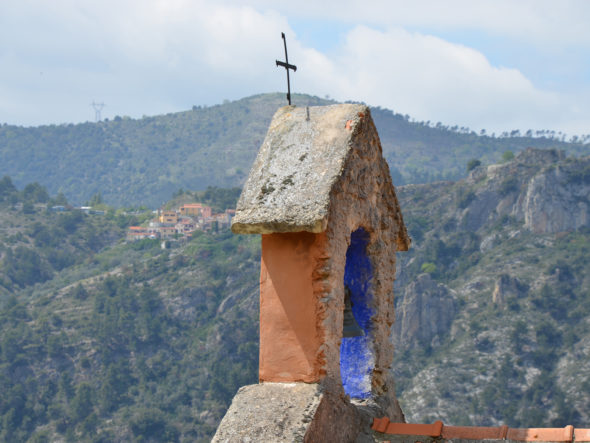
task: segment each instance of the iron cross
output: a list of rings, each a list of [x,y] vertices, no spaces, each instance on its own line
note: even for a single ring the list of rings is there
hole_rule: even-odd
[[[283,41],[284,41],[285,55],[285,62],[280,61],[276,59],[276,66],[281,66],[285,68],[287,72],[287,76],[288,90],[287,97],[289,105],[291,105],[290,85],[289,70],[290,69],[291,69],[295,72],[298,68],[296,66],[288,63],[288,59],[286,42],[286,38],[284,33],[281,33]]]

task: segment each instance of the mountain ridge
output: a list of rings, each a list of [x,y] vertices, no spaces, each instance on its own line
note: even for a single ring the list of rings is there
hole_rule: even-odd
[[[18,187],[36,180],[54,194],[62,191],[70,201],[80,205],[99,192],[110,205],[145,205],[158,208],[172,193],[182,189],[204,190],[208,186],[226,187],[241,186],[263,140],[270,120],[276,110],[285,104],[283,93],[257,95],[211,107],[194,106],[192,110],[138,119],[117,116],[112,120],[95,123],[68,124],[26,128],[4,124],[0,126],[0,175],[10,175]],[[448,127],[410,121],[410,117],[374,106],[371,111],[381,139],[384,155],[389,163],[395,184],[422,183],[444,179],[457,180],[466,176],[465,164],[475,157],[485,164],[497,163],[505,151],[517,152],[527,147],[567,149],[568,153],[582,155],[590,149],[589,144],[571,143],[547,137],[551,132],[543,132],[541,137],[521,136],[514,130],[508,137],[494,137],[476,134],[464,128]],[[331,104],[336,102],[303,94],[294,94],[293,99],[297,106],[313,106]]]

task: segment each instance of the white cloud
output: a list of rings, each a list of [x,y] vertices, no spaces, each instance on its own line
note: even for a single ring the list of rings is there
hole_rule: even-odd
[[[297,1],[253,0],[248,3],[259,8],[271,8],[291,17],[296,17],[342,21],[354,24],[362,23],[373,26],[427,27],[436,30],[472,29],[516,37],[543,46],[549,45],[570,44],[590,46],[590,2],[583,0],[562,0],[558,2],[551,0],[518,1],[510,0],[448,0],[444,1],[428,0],[365,0],[360,4],[354,0]],[[241,3],[239,0],[223,2],[227,4]]]
[[[340,100],[362,100],[370,104],[386,107],[411,116],[419,120],[456,124],[477,129],[483,128],[496,131],[516,128],[535,129],[547,128],[562,123],[560,114],[555,110],[567,105],[567,98],[554,93],[538,90],[519,70],[492,66],[483,54],[465,46],[450,43],[436,37],[406,31],[400,28],[393,28],[383,32],[360,26],[352,30],[347,36],[345,44],[338,56],[329,61],[321,60],[326,67],[317,69],[309,63],[306,54],[298,54],[304,68],[299,74],[300,88],[318,94],[327,93]]]
[[[0,48],[0,57],[4,68],[0,74],[0,121],[27,121],[36,124],[46,121],[81,121],[80,114],[93,115],[88,103],[93,99],[103,100],[108,104],[103,115],[126,114],[137,115],[166,112],[186,108],[194,104],[217,103],[226,98],[238,98],[250,94],[280,89],[283,82],[276,75],[273,56],[280,56],[282,47],[280,32],[285,30],[291,33],[285,18],[273,12],[261,13],[250,7],[217,6],[214,2],[179,0],[128,1],[76,2],[61,0],[51,4],[51,9],[45,9],[42,2],[36,10],[30,2],[8,8],[0,5],[0,13],[6,25],[0,29],[0,41],[11,41],[11,46]],[[31,85],[41,87],[40,94],[32,94]],[[54,109],[50,115],[48,108]]]
[[[292,77],[294,91],[361,101],[394,109],[415,118],[491,130],[553,128],[588,134],[590,88],[587,83],[579,86],[577,95],[542,89],[517,68],[493,65],[483,53],[466,45],[452,43],[434,35],[436,29],[475,28],[508,36],[526,37],[541,47],[549,39],[555,47],[575,40],[580,46],[590,42],[586,25],[590,3],[560,2],[558,7],[545,1],[516,3],[505,0],[474,2],[364,2],[362,7],[351,1],[280,3],[258,0],[245,7],[238,1],[184,0],[104,0],[100,2],[65,0],[45,1],[0,2],[0,120],[25,124],[92,120],[94,114],[89,104],[93,99],[107,103],[102,116],[156,114],[186,109],[195,104],[211,104],[256,93],[285,90],[284,72],[277,70],[273,60],[284,57],[280,32],[287,32],[290,60],[300,68]],[[341,46],[327,54],[301,42],[289,23],[291,15],[356,23],[345,36]]]

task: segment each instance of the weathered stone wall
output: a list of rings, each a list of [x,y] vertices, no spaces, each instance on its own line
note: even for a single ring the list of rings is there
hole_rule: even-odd
[[[306,109],[286,107],[277,112],[244,187],[232,225],[234,233],[262,233],[260,381],[301,382],[317,383],[314,388],[321,393],[321,402],[309,401],[310,391],[299,387],[304,403],[314,404],[312,413],[298,407],[298,394],[291,400],[285,400],[291,388],[267,388],[266,383],[240,391],[218,430],[215,441],[241,441],[221,438],[231,435],[232,429],[247,426],[256,441],[301,441],[300,423],[309,415],[313,417],[304,433],[304,441],[366,441],[372,418],[385,415],[396,421],[404,421],[395,393],[391,370],[393,351],[390,335],[394,318],[393,289],[396,251],[408,249],[410,243],[378,136],[368,108],[362,105],[339,105]],[[371,361],[374,365],[370,378],[370,397],[349,403],[342,384],[340,358],[343,323],[345,270],[351,234],[361,228],[367,236],[366,255],[371,263],[364,287],[367,308],[373,313],[368,331]],[[292,408],[294,417],[289,425],[276,424],[281,412]],[[261,409],[259,418],[240,413],[239,408],[249,406]],[[259,406],[270,389],[268,405]],[[291,430],[298,430],[296,439]]]
[[[393,347],[389,339],[391,327],[394,321],[393,298],[393,285],[395,274],[395,251],[408,249],[406,244],[398,244],[398,240],[404,237],[399,230],[405,230],[395,195],[387,163],[381,156],[381,148],[377,133],[368,114],[358,113],[356,122],[344,124],[356,133],[351,136],[354,144],[345,162],[343,173],[332,189],[330,196],[330,214],[327,225],[328,253],[329,258],[326,264],[327,275],[325,303],[322,310],[327,336],[324,340],[328,377],[340,384],[339,349],[343,318],[344,298],[344,274],[346,253],[350,240],[350,234],[362,227],[370,236],[367,252],[373,266],[373,277],[370,285],[372,292],[372,307],[374,311],[372,336],[375,358],[375,366],[372,379],[373,398],[381,397],[391,417],[401,417],[401,411],[398,407],[390,372],[393,355]]]
[[[264,383],[257,385],[251,385],[242,387],[235,396],[212,441],[220,443],[296,442],[303,442],[311,422],[321,402],[323,395],[319,385],[302,383]]]
[[[242,387],[235,396],[212,441],[216,443],[284,443],[355,442],[362,443],[374,440],[358,439],[359,430],[364,427],[370,428],[371,422],[364,423],[354,407],[343,398],[327,392],[318,384],[296,383],[263,383]]]

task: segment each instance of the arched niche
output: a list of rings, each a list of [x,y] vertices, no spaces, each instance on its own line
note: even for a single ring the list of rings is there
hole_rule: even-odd
[[[375,312],[371,306],[372,298],[371,284],[373,272],[371,262],[367,254],[367,247],[369,240],[369,235],[362,227],[351,234],[351,241],[346,253],[346,259],[344,277],[344,286],[349,288],[353,315],[360,328],[364,331],[364,335],[355,337],[342,337],[340,349],[340,370],[343,387],[346,394],[353,398],[365,399],[371,395],[371,382],[372,374],[375,364],[375,355],[373,347],[371,329],[371,320]]]

